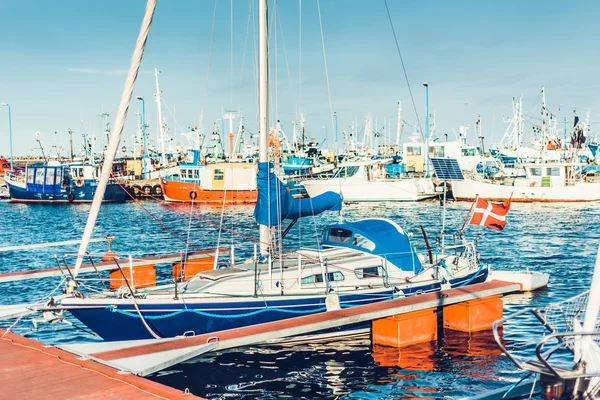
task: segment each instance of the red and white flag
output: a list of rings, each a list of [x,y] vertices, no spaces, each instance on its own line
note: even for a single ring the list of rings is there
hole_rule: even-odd
[[[481,198],[477,198],[473,214],[469,223],[471,224],[484,226],[499,231],[503,230],[506,225],[506,220],[505,218],[510,208],[512,197],[501,203],[491,202]]]

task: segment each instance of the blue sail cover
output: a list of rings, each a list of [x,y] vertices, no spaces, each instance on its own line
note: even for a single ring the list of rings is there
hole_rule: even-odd
[[[330,225],[325,229],[322,240],[322,246],[347,247],[383,257],[403,271],[412,272],[416,274],[423,271],[423,267],[406,234],[395,222],[382,218],[368,218],[356,222]]]
[[[254,212],[254,216],[258,224],[270,226],[276,225],[280,223],[285,219],[296,219],[302,217],[317,215],[328,210],[337,211],[341,210],[342,204],[341,196],[333,192],[327,192],[313,198],[307,198],[299,199],[293,198],[285,186],[276,176],[271,170],[273,164],[265,162],[261,162],[258,166],[257,182],[258,196]]]

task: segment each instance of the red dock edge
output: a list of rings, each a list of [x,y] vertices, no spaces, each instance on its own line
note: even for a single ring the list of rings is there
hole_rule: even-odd
[[[65,351],[0,329],[0,353],[1,357],[0,368],[0,398],[13,399],[33,399],[60,400],[77,398],[94,399],[179,399],[192,400],[201,398],[181,391],[134,375],[120,373],[115,369],[90,360],[85,360]]]

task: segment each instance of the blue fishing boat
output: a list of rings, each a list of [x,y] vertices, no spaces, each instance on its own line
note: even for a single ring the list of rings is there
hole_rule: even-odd
[[[30,165],[23,169],[17,169],[7,172],[5,176],[5,181],[9,189],[11,200],[15,202],[60,203],[71,203],[92,202],[98,182],[96,166],[77,163],[64,165],[38,164]],[[131,198],[128,192],[128,188],[115,182],[108,182],[103,202],[125,202]]]

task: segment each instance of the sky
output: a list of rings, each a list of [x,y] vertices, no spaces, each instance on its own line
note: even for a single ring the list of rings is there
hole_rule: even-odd
[[[330,109],[338,113],[339,138],[356,117],[360,131],[369,112],[381,131],[384,119],[392,118],[391,131],[395,133],[397,102],[402,101],[402,116],[406,123],[402,137],[407,141],[414,126],[426,124],[424,80],[429,83],[429,108],[436,116],[436,136],[453,138],[460,125],[473,125],[480,114],[487,147],[498,143],[508,125],[502,120],[512,115],[512,98],[521,95],[530,130],[540,116],[540,91],[544,84],[549,109],[562,121],[565,116],[570,122],[575,108],[580,116],[591,110],[592,131],[600,118],[599,79],[600,68],[598,16],[600,3],[592,1],[497,1],[387,0],[414,100],[414,107],[402,68],[383,0],[320,0],[323,38],[320,33],[318,0],[303,0],[300,14],[298,0],[280,0],[275,7],[270,0],[270,117],[272,124],[277,116],[290,140],[298,111],[306,113],[307,136],[334,142],[334,126]],[[14,155],[39,154],[36,131],[47,153],[57,152],[52,146],[68,148],[68,129],[73,131],[75,151],[82,147],[82,133],[98,137],[97,150],[103,146],[101,113],[108,113],[113,122],[145,6],[145,0],[82,1],[78,0],[0,0],[0,101],[11,104]],[[223,111],[234,109],[243,114],[248,132],[256,132],[256,51],[257,29],[255,0],[159,0],[123,136],[123,144],[130,147],[136,131],[141,102],[134,98],[144,96],[151,139],[157,133],[154,69],[158,69],[168,133],[184,145],[189,144],[181,133],[198,124],[203,109],[205,132],[211,132],[214,121],[222,118]],[[0,154],[7,155],[9,139],[7,107],[0,107]],[[299,20],[303,24],[300,49]],[[214,11],[216,28],[211,36]],[[476,142],[471,128],[470,143]],[[325,67],[322,38],[327,62]]]

